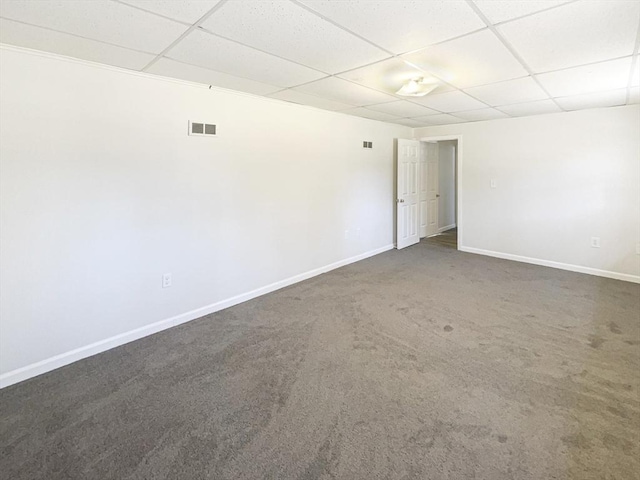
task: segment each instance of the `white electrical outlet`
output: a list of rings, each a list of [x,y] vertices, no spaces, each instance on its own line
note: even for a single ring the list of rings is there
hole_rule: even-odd
[[[601,244],[600,243],[600,238],[598,237],[591,237],[591,247],[594,248],[600,248]]]
[[[172,274],[170,273],[164,273],[162,277],[162,286],[163,288],[167,288],[172,286]]]
[[[490,182],[490,188],[494,189],[497,188],[497,180],[495,179],[491,179]]]

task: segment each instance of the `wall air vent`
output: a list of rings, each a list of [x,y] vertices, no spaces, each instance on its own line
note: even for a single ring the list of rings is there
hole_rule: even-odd
[[[372,146],[372,142],[364,141],[363,142],[363,148],[367,148],[369,149],[373,148]]]
[[[189,129],[188,131],[189,135],[202,136],[217,136],[217,130],[215,124],[210,124],[199,122],[189,121]]]

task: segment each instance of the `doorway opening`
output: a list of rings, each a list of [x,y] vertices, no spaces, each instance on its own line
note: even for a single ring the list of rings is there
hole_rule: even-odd
[[[397,139],[397,183],[396,248],[401,249],[420,242],[436,243],[459,249],[462,245],[462,227],[460,203],[460,169],[462,157],[462,135],[451,136],[429,137],[413,140]]]
[[[421,217],[421,237],[427,244],[435,244],[458,249],[457,222],[457,165],[458,139],[451,140],[427,141],[426,155],[421,159],[423,163],[421,185],[425,201],[420,203]]]

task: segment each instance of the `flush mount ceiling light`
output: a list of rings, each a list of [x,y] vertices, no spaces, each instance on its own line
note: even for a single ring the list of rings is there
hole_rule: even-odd
[[[439,83],[433,79],[417,78],[419,79],[411,79],[399,89],[396,93],[397,95],[404,96],[420,97],[426,95],[438,87]]]

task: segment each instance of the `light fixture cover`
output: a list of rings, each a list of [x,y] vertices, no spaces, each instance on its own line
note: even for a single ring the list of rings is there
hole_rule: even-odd
[[[395,94],[402,96],[407,96],[420,97],[426,95],[438,87],[440,84],[433,80],[421,78],[417,79],[411,79],[398,90]]]

